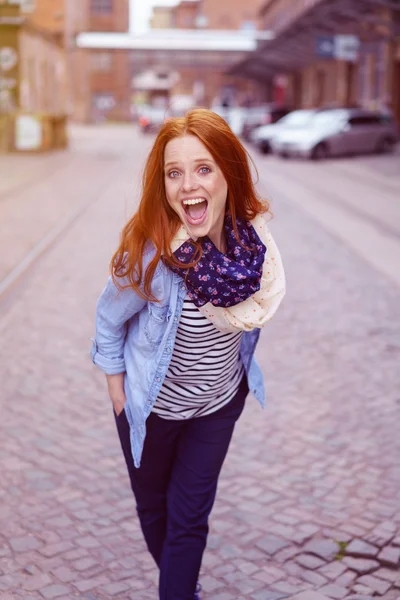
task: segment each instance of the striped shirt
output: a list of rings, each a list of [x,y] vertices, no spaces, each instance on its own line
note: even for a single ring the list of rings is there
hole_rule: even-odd
[[[172,420],[181,420],[208,415],[216,411],[228,403],[236,395],[244,371],[239,352],[242,333],[224,333],[218,330],[197,308],[188,297],[185,297],[170,365],[153,409],[158,416]]]

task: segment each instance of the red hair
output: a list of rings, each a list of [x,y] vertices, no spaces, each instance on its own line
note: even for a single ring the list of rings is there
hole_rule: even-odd
[[[170,247],[173,238],[180,224],[179,217],[169,205],[166,195],[164,180],[164,154],[166,146],[173,139],[187,135],[194,135],[203,143],[221,169],[228,185],[227,210],[231,213],[234,224],[237,217],[252,221],[258,213],[269,212],[269,204],[258,196],[253,183],[249,163],[249,155],[223,118],[210,110],[202,109],[194,109],[181,118],[173,118],[165,122],[156,139],[145,166],[142,183],[142,196],[138,210],[126,224],[121,235],[120,244],[111,261],[111,271],[114,282],[121,290],[132,286],[134,291],[147,300],[156,301],[151,291],[151,282],[162,255],[167,263],[176,264],[171,254]],[[155,249],[154,256],[143,273],[143,256],[150,241]],[[118,279],[126,277],[129,283],[122,285]]]

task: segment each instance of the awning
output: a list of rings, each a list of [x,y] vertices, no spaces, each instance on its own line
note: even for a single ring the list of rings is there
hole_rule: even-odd
[[[229,73],[251,78],[270,74],[290,72],[300,69],[316,60],[316,40],[318,36],[326,36],[340,34],[355,35],[361,37],[366,34],[365,27],[368,27],[368,40],[394,39],[400,35],[400,30],[398,19],[394,19],[390,22],[379,15],[379,8],[390,8],[400,12],[400,3],[393,0],[319,0],[314,2],[294,21],[286,20],[286,26],[283,22],[275,38],[264,42],[259,42],[258,48],[243,60],[237,63],[230,69]]]

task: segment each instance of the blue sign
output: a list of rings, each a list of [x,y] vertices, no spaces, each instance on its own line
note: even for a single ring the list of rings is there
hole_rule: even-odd
[[[333,58],[335,54],[335,41],[333,35],[328,35],[324,36],[316,36],[316,55],[323,58]]]

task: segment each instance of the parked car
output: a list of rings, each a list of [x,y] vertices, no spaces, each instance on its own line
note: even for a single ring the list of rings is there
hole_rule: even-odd
[[[274,123],[286,115],[290,110],[288,107],[278,106],[271,104],[257,106],[248,108],[242,131],[242,136],[245,140],[249,141],[253,130],[260,126]]]
[[[270,152],[271,148],[271,141],[273,137],[287,129],[291,130],[301,128],[307,125],[315,114],[317,110],[309,109],[302,110],[296,110],[289,113],[280,119],[275,123],[258,127],[251,133],[250,139],[256,146],[260,152],[266,154]]]
[[[355,109],[333,109],[317,112],[312,118],[308,126],[299,129],[285,130],[275,136],[271,142],[271,146],[274,152],[284,157],[297,155],[317,160],[333,156],[348,154],[359,154],[371,152],[389,152],[393,150],[399,138],[399,134],[397,125],[391,116],[385,113],[371,112]]]
[[[167,116],[167,112],[166,108],[162,107],[156,107],[149,105],[141,107],[140,114],[138,121],[140,128],[143,133],[156,133],[161,127],[165,120]]]

